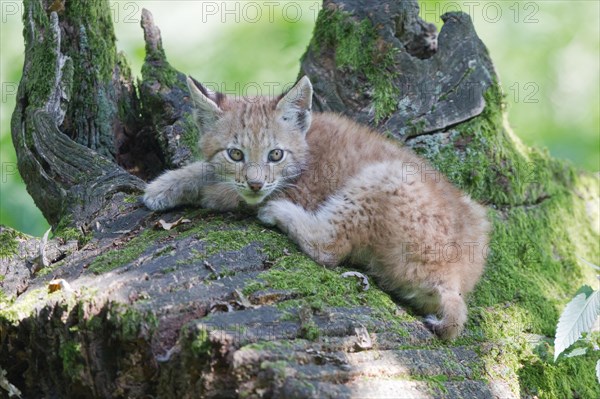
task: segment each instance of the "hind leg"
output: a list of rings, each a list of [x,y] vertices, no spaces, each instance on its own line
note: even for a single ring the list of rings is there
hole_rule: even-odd
[[[451,290],[442,287],[437,288],[439,296],[439,307],[438,312],[439,319],[434,315],[430,315],[425,318],[425,325],[437,335],[444,340],[451,340],[457,337],[462,331],[467,318],[467,308],[463,298],[459,291]]]
[[[317,212],[308,212],[301,207],[287,200],[274,200],[269,202],[259,210],[258,217],[264,224],[275,225],[284,232],[299,245],[301,249],[318,263],[328,266],[335,266],[349,254],[351,248],[349,243],[343,236],[328,216],[328,212],[321,211]]]

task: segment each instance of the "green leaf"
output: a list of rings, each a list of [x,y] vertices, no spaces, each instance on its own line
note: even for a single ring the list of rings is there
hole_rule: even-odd
[[[554,362],[561,353],[579,339],[583,332],[590,331],[596,319],[600,313],[600,291],[596,291],[586,298],[586,293],[581,293],[574,297],[567,305],[559,320],[554,344],[555,349]]]
[[[600,361],[599,359],[596,365],[596,374],[599,384],[600,382]]]

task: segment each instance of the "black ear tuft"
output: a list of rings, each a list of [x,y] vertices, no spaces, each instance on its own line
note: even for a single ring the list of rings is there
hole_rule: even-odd
[[[193,83],[201,92],[204,96],[209,97],[210,97],[208,92],[206,88],[201,83],[191,76],[189,76],[189,78]]]
[[[296,117],[296,121],[298,128],[302,131],[307,131],[309,126],[308,126],[311,117],[310,110],[306,111],[298,111]]]

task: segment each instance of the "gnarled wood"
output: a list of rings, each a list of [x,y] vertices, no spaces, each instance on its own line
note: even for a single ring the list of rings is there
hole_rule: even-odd
[[[310,77],[315,89],[315,103],[318,110],[341,112],[390,134],[403,141],[408,138],[443,130],[481,114],[485,106],[484,93],[496,83],[497,78],[486,48],[477,36],[469,16],[463,13],[449,13],[443,16],[444,25],[438,37],[434,26],[426,23],[420,19],[418,6],[413,1],[381,2],[365,7],[363,2],[355,0],[326,0],[323,7],[327,11],[320,15],[315,36],[304,57],[301,66],[301,73]],[[377,37],[363,42],[365,57],[381,70],[379,75],[372,76],[359,61],[352,65],[340,54],[353,35],[364,34],[362,27],[367,20]],[[393,102],[392,107],[382,116],[377,118],[377,95],[391,96]],[[388,53],[390,62],[382,62],[379,66],[373,58]],[[344,34],[330,32],[335,29],[327,24],[343,25]],[[335,17],[341,14],[346,16],[342,22]]]
[[[45,8],[51,6],[42,2],[29,1],[24,3],[26,11],[24,15],[26,47],[23,75],[17,96],[17,105],[13,114],[11,130],[20,172],[36,204],[50,223],[56,225],[66,216],[71,223],[80,225],[91,221],[93,215],[98,212],[114,192],[140,192],[144,183],[122,169],[102,153],[111,157],[114,152],[113,137],[122,130],[123,125],[115,110],[124,103],[130,102],[131,83],[121,73],[114,51],[114,35],[110,24],[106,19],[109,11],[106,3],[94,5],[101,10],[99,19],[92,23],[89,15],[93,7],[83,8],[80,13],[70,7],[62,12],[62,19],[55,11],[47,12]],[[85,47],[93,42],[102,44],[101,48]],[[103,29],[110,33],[103,37],[97,37]],[[59,124],[70,136],[59,130]],[[71,33],[63,38],[63,32]],[[95,39],[86,37],[93,34]]]

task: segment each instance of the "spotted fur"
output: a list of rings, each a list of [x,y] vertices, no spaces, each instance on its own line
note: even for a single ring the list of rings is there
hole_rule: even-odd
[[[242,201],[258,207],[258,217],[263,223],[276,226],[290,236],[304,252],[323,265],[332,266],[348,261],[367,267],[383,287],[403,297],[426,315],[426,324],[443,339],[453,339],[461,332],[467,317],[465,297],[474,287],[483,272],[490,228],[485,209],[449,183],[443,175],[414,153],[368,128],[340,115],[311,112],[312,86],[304,76],[287,95],[272,99],[266,98],[238,99],[214,95],[192,80],[187,81],[196,107],[198,124],[202,134],[200,144],[204,160],[164,174],[148,185],[144,200],[149,209],[161,210],[184,204],[195,204],[218,210],[234,209]],[[229,148],[242,149],[245,162],[232,162],[226,154]],[[268,162],[268,154],[273,148],[285,151],[284,159],[277,163]],[[251,184],[262,187],[258,192],[251,190]]]

